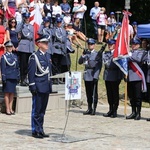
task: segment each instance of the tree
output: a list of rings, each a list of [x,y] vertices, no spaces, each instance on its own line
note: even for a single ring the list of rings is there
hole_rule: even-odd
[[[125,9],[125,0],[94,0],[86,0],[86,4],[88,9],[85,14],[86,28],[87,26],[88,35],[92,35],[90,34],[94,32],[93,31],[91,25],[91,21],[89,15],[90,9],[94,6],[94,2],[97,1],[99,1],[100,5],[100,7],[105,7],[106,9],[106,13],[109,17],[109,13],[112,11],[116,12],[117,11],[121,11]],[[150,0],[130,0],[131,9],[129,10],[132,14],[133,15],[129,18],[131,23],[134,21],[136,21],[139,23],[137,24],[145,23],[149,23],[150,21],[150,17],[149,8]],[[73,5],[73,0],[68,0],[69,3],[72,7]],[[120,15],[120,21],[123,21],[121,20],[123,15]],[[59,0],[60,4],[62,1],[63,0]]]

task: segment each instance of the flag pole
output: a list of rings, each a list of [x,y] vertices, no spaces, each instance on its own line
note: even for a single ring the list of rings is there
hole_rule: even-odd
[[[127,88],[127,76],[126,74],[125,79],[126,77],[125,82],[126,80],[125,85],[125,95],[124,108],[124,114],[126,120],[127,112],[127,95],[128,97]],[[128,9],[125,10],[128,12]],[[129,39],[130,39],[130,38],[129,37]],[[129,41],[128,40],[128,42],[129,42]]]
[[[127,112],[127,101],[128,97],[127,86],[127,79],[128,75],[126,75],[125,78],[125,95],[124,108],[124,114],[126,120]],[[125,10],[128,12],[128,9]],[[130,38],[129,39],[130,41]],[[128,42],[129,44],[129,41]],[[129,46],[128,47],[129,49]]]
[[[127,76],[125,76],[125,94],[124,107],[124,113],[126,119],[127,113]]]
[[[125,77],[125,82],[126,80],[125,85],[125,95],[124,108],[124,113],[126,119],[127,113],[127,101],[128,97],[127,88],[127,74]],[[130,8],[130,0],[125,0],[125,8],[128,16],[128,12],[130,11],[128,11]],[[128,40],[128,44],[130,40],[130,39],[129,37]],[[129,44],[128,47],[129,48]],[[129,51],[129,49],[127,50]]]

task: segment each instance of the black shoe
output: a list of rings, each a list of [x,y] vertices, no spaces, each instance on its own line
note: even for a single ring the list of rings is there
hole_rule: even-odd
[[[125,118],[128,119],[133,119],[137,116],[136,115],[135,113],[131,113],[130,115]]]
[[[15,112],[13,111],[9,113],[11,113],[11,115],[15,115]]]
[[[44,133],[43,131],[42,133],[39,134],[43,136],[43,138],[48,138],[49,136],[49,135]]]
[[[43,137],[40,133],[34,132],[36,133],[32,133],[32,137],[37,138],[38,138],[42,139]]]
[[[6,115],[11,115],[11,112],[7,113],[9,112],[6,112]]]
[[[87,111],[82,114],[84,115],[90,115],[92,113],[92,109],[88,109]]]
[[[148,118],[147,121],[150,121],[150,118]]]
[[[135,116],[134,120],[140,120],[141,119],[141,115],[139,113]]]
[[[110,116],[114,113],[111,111],[110,111],[107,113],[102,115],[105,117],[112,117]]]
[[[91,115],[95,115],[96,114],[96,110],[94,108],[91,113]]]
[[[116,118],[117,117],[117,113],[115,111],[111,116],[111,118]]]

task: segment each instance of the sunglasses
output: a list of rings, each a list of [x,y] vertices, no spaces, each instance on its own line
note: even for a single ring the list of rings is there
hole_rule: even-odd
[[[16,23],[16,21],[11,21],[11,23]]]

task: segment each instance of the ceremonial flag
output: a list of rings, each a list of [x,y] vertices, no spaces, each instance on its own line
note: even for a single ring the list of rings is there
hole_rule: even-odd
[[[127,76],[128,72],[128,65],[127,60],[129,49],[129,22],[128,17],[130,13],[126,11],[123,12],[124,15],[122,23],[122,25],[119,35],[118,35],[116,43],[114,52],[113,56],[113,60],[116,65],[120,68],[123,73]]]
[[[127,77],[128,71],[128,64],[127,60],[129,49],[130,32],[129,31],[129,23],[128,16],[131,14],[127,11],[124,11],[123,13],[124,15],[122,23],[121,31],[120,32],[117,39],[115,48],[113,58],[114,56],[113,60],[116,65],[120,68]],[[138,65],[136,62],[130,62],[130,66],[134,72],[136,72],[137,75],[141,78],[142,82],[142,92],[146,92],[147,91],[146,86],[146,84],[144,74],[142,70]]]
[[[30,0],[30,6],[29,10],[31,15],[30,16],[30,24],[33,25],[34,29],[34,37],[35,39],[38,38],[38,30],[42,22],[42,16],[40,10],[40,8],[35,5],[34,0]]]

